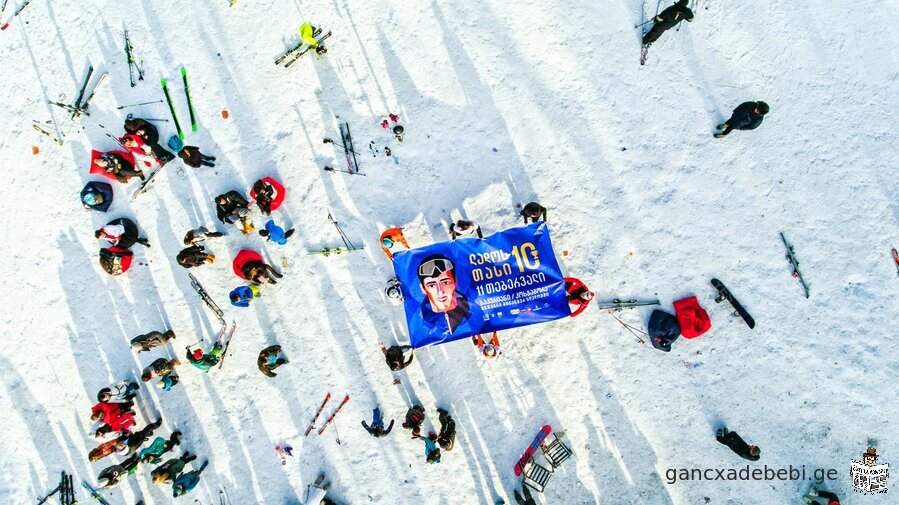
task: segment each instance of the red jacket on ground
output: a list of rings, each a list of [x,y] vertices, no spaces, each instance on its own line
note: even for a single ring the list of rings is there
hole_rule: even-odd
[[[676,312],[676,317],[681,330],[682,336],[688,339],[696,338],[708,331],[711,327],[711,323],[709,315],[699,304],[697,298],[694,296],[675,301],[673,304]]]

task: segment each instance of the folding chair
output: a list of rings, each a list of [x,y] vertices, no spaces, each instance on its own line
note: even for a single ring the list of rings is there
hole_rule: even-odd
[[[540,445],[545,458],[549,461],[553,468],[557,468],[567,459],[572,456],[571,450],[553,433],[554,441],[547,445],[545,442]]]
[[[536,491],[542,493],[544,490],[546,484],[554,471],[550,468],[547,468],[539,464],[532,460],[526,466],[523,473],[523,485],[530,487]]]

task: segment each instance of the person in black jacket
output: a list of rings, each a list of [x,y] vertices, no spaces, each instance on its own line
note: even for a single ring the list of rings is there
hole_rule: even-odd
[[[726,122],[716,127],[724,131],[714,134],[714,138],[722,138],[729,134],[733,129],[742,130],[754,130],[762,123],[764,116],[769,112],[769,108],[768,104],[762,101],[756,102],[752,101],[742,103],[734,110],[730,119]]]
[[[116,447],[118,454],[125,456],[137,451],[153,434],[155,430],[161,426],[162,422],[161,418],[156,421],[147,425],[142,429],[130,435],[122,442],[117,443]]]
[[[389,426],[385,431],[384,424],[379,407],[376,407],[373,411],[373,420],[371,426],[367,425],[364,419],[361,423],[364,428],[374,437],[379,438],[386,436],[390,433],[394,424],[394,420],[390,420]]]
[[[177,256],[177,261],[179,265],[185,268],[198,267],[203,265],[206,263],[213,263],[215,259],[215,256],[206,252],[202,245],[194,245],[181,250]]]
[[[194,168],[199,168],[202,166],[214,167],[215,157],[206,155],[200,152],[199,148],[195,146],[186,146],[178,153],[178,157],[187,165]]]
[[[414,357],[414,350],[410,345],[400,346],[391,346],[389,349],[385,347],[383,343],[379,343],[381,349],[385,356],[386,362],[392,371],[399,371],[411,364]],[[407,361],[404,361],[404,351],[411,351]]]
[[[756,461],[760,459],[760,450],[757,446],[748,444],[735,432],[729,431],[726,427],[722,427],[717,431],[716,438],[718,442],[729,447],[733,452],[747,460]]]
[[[524,224],[527,225],[529,218],[535,223],[542,219],[543,222],[546,222],[547,216],[547,209],[537,202],[530,202],[524,206],[520,214],[524,219]]]
[[[444,451],[451,451],[454,446],[456,433],[455,422],[446,410],[438,408],[439,420],[441,424],[440,431],[437,438],[437,442]]]
[[[249,261],[243,265],[242,270],[245,279],[261,284],[266,281],[270,284],[275,284],[277,283],[276,279],[283,278],[283,275],[277,272],[272,266],[257,260]]]
[[[159,143],[159,136],[157,128],[151,123],[141,118],[129,118],[124,123],[124,128],[127,133],[136,135],[142,139],[146,145],[150,147],[154,154],[160,161],[163,165],[174,159],[175,156],[170,152],[164,149]]]
[[[674,27],[679,23],[684,20],[691,22],[694,17],[693,12],[687,6],[690,0],[678,0],[673,5],[667,8],[654,18],[654,26],[643,36],[643,44],[649,46],[654,42],[667,30]]]
[[[404,422],[402,425],[403,428],[408,429],[412,431],[412,438],[420,438],[421,427],[425,419],[426,415],[422,406],[419,405],[415,405],[407,411]]]
[[[107,152],[100,155],[94,162],[99,167],[113,174],[117,181],[123,183],[127,183],[133,177],[137,176],[142,180],[147,179],[143,172],[135,168],[134,165],[119,154],[114,152]]]
[[[217,218],[225,224],[234,224],[240,221],[240,227],[243,234],[247,235],[256,228],[249,221],[249,202],[238,192],[233,190],[223,194],[219,195],[215,198]]]

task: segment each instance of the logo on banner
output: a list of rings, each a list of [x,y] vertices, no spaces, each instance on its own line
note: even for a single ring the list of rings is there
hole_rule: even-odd
[[[889,464],[877,464],[877,460],[880,456],[876,453],[876,449],[868,447],[866,453],[862,453],[862,461],[851,460],[850,476],[852,480],[853,487],[857,492],[867,494],[886,493],[889,474]]]

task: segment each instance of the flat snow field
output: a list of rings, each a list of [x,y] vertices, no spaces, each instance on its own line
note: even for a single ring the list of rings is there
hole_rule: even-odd
[[[270,174],[287,186],[287,202],[274,216],[298,231],[285,247],[218,225],[229,236],[210,243],[216,263],[192,271],[239,328],[224,367],[205,374],[185,364],[173,391],[142,387],[139,425],[161,412],[163,437],[176,428],[184,433],[182,447],[210,461],[198,487],[177,503],[219,503],[219,489],[226,490],[233,505],[302,503],[308,485],[323,471],[333,483],[328,497],[346,504],[514,504],[514,464],[544,423],[562,431],[575,456],[556,470],[539,504],[797,504],[812,480],[672,482],[669,468],[745,468],[747,463],[714,440],[714,426],[723,422],[763,450],[754,468],[835,468],[837,478],[824,484],[851,505],[895,504],[899,478],[886,495],[864,496],[853,491],[849,463],[874,446],[884,462],[899,465],[897,330],[899,278],[888,251],[899,244],[896,116],[899,111],[899,3],[888,0],[853,2],[697,0],[695,21],[663,35],[639,66],[641,1],[453,0],[238,1],[116,1],[34,0],[0,35],[0,145],[6,237],[0,245],[5,273],[0,360],[0,503],[29,504],[56,487],[62,469],[95,486],[97,474],[119,456],[91,463],[90,408],[100,387],[136,374],[160,355],[183,358],[185,344],[214,338],[219,325],[191,288],[186,271],[173,261],[187,229],[217,224],[212,197]],[[484,361],[467,340],[420,349],[409,369],[392,374],[377,345],[408,341],[404,315],[380,293],[394,271],[377,244],[382,229],[401,225],[413,247],[446,240],[449,221],[468,216],[490,234],[520,224],[517,205],[534,200],[547,206],[554,247],[565,274],[583,279],[601,300],[657,297],[670,312],[672,301],[694,294],[712,316],[712,331],[694,340],[678,340],[668,355],[640,343],[608,314],[591,306],[581,317],[503,332],[504,356]],[[165,102],[118,110],[120,105],[163,99],[159,78],[166,78],[189,144],[217,157],[217,167],[193,169],[172,161],[149,191],[131,203],[122,184],[108,214],[85,211],[77,198],[89,175],[90,150],[118,147],[99,125],[120,136],[125,115],[170,119]],[[112,278],[100,269],[93,230],[122,215],[136,220],[153,247],[135,246],[135,265],[124,275]],[[258,250],[287,276],[247,310],[230,307],[226,294],[238,284],[230,260],[245,247]],[[398,426],[413,400],[427,408],[426,430],[436,426],[436,406],[448,409],[458,422],[457,446],[437,465],[425,465],[423,444]],[[171,504],[171,488],[153,485],[145,466],[103,496],[112,504]],[[765,100],[772,108],[760,129],[717,140],[710,135],[735,106],[746,100]],[[273,60],[297,43],[304,20],[332,31],[326,57],[306,56],[286,71]],[[98,89],[87,117],[73,119],[46,100],[73,103],[89,66],[111,78]],[[349,121],[364,177],[324,172],[322,166],[344,167],[343,150],[321,140],[339,137],[338,121]],[[352,398],[323,436],[302,434],[327,391],[333,395],[326,414],[346,392]],[[714,300],[711,277],[723,280],[758,322],[753,331]],[[137,355],[128,348],[131,337],[164,327],[176,330],[174,345]],[[269,380],[255,368],[259,350],[280,343],[291,362]],[[387,439],[373,439],[359,425],[377,403],[397,425]],[[325,258],[306,251],[341,244],[328,212],[365,251]],[[812,295],[806,299],[784,256],[781,230],[794,245]],[[131,88],[123,49],[126,26],[146,77]],[[179,69],[187,68],[199,130],[191,133]],[[401,145],[379,123],[390,113],[398,114],[407,134]],[[626,323],[645,328],[651,308],[617,313]],[[33,119],[66,137],[62,147],[32,129]],[[283,467],[273,447],[286,441],[295,452]],[[5,21],[24,0],[11,0],[0,18]],[[174,134],[174,124],[161,122],[162,138]]]

